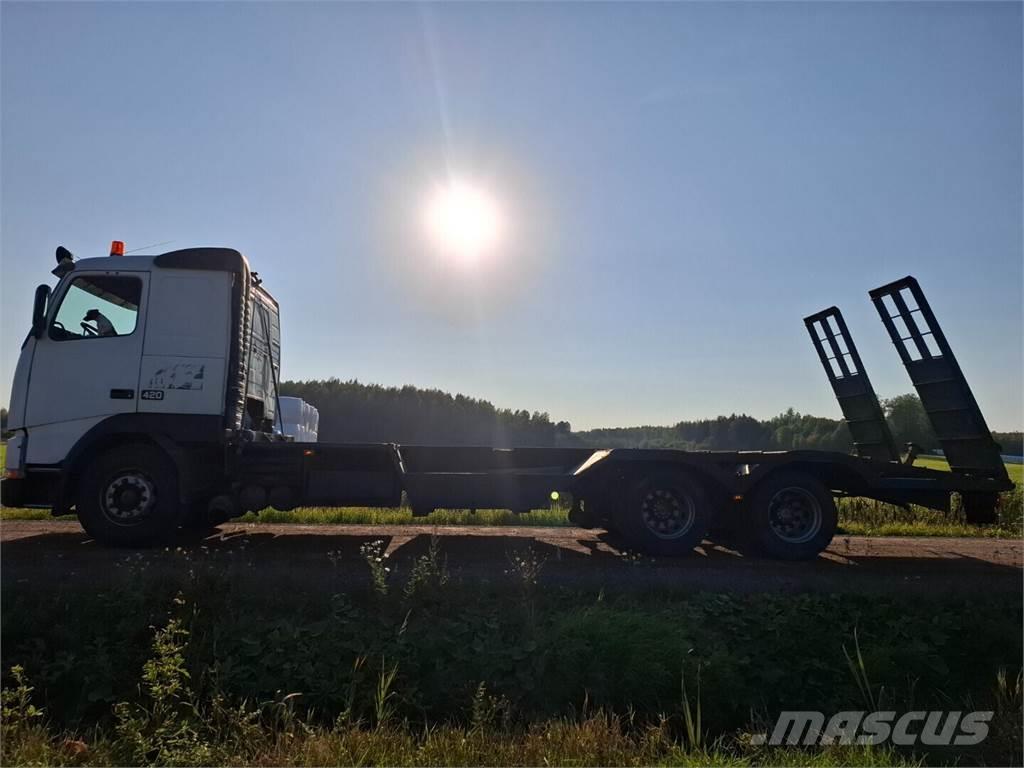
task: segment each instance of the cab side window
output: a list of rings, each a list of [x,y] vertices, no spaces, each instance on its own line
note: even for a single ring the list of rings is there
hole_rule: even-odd
[[[61,341],[131,335],[136,326],[142,289],[142,281],[135,277],[100,275],[88,275],[75,278],[65,293],[49,330],[50,338]]]

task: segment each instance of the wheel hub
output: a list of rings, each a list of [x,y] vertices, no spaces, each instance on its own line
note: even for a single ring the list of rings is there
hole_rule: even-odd
[[[644,524],[651,533],[662,539],[674,539],[685,535],[693,525],[694,517],[694,505],[690,497],[673,489],[658,488],[650,490],[644,497],[641,507],[641,513]]]
[[[108,519],[119,524],[130,524],[138,522],[151,513],[156,501],[156,492],[152,481],[142,473],[133,471],[120,474],[115,477],[107,484],[102,497],[102,508]]]
[[[790,487],[779,490],[772,498],[769,507],[769,523],[776,536],[787,543],[800,544],[809,541],[820,531],[822,523],[822,510],[818,499],[808,490],[798,487]]]

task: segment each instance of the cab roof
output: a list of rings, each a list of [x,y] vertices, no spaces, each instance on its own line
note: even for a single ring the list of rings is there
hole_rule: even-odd
[[[74,270],[85,268],[118,271],[147,271],[155,267],[163,269],[186,269],[234,272],[243,274],[249,272],[249,266],[245,257],[235,249],[216,247],[198,247],[177,250],[157,255],[112,256],[84,259],[74,262]]]

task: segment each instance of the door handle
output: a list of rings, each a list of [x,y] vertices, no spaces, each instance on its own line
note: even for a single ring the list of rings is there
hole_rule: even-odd
[[[130,389],[110,389],[110,399],[122,399],[129,400],[134,399],[134,390]]]

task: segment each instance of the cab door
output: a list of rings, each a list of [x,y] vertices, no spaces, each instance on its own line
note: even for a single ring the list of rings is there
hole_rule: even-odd
[[[149,273],[132,271],[96,271],[71,274],[49,311],[47,329],[36,342],[29,379],[25,424],[29,434],[29,460],[47,463],[48,458],[59,462],[76,439],[106,416],[137,412],[138,380],[145,327],[145,304],[148,293]]]

